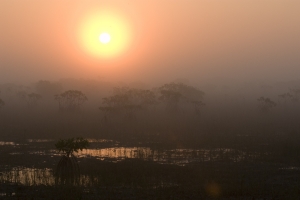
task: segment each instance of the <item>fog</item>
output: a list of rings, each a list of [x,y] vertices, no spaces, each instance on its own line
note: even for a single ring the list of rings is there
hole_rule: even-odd
[[[0,41],[0,91],[2,127],[4,136],[44,137],[49,138],[63,136],[85,135],[89,137],[128,140],[134,137],[161,134],[164,141],[181,141],[188,131],[186,145],[195,138],[208,134],[217,134],[226,133],[234,135],[253,133],[272,134],[299,132],[299,128],[297,124],[300,94],[299,77],[300,18],[298,10],[300,3],[296,1],[240,1],[236,0],[222,1],[153,1],[149,2],[123,1],[63,1],[59,2],[31,0],[27,1],[0,1],[1,34]],[[111,44],[102,45],[91,31],[104,21],[108,20],[108,30],[112,37]],[[173,123],[186,124],[173,127]]]
[[[31,0],[25,1],[0,1],[1,36],[0,41],[0,91],[2,123],[5,135],[17,135],[26,130],[30,132],[29,136],[57,137],[63,133],[67,136],[82,135],[99,138],[106,137],[115,139],[121,137],[131,138],[134,132],[152,133],[165,132],[181,137],[189,129],[190,139],[199,134],[226,132],[232,134],[245,134],[250,131],[265,133],[298,132],[297,119],[299,92],[299,74],[300,18],[298,10],[300,3],[296,1],[240,1],[236,0],[222,1],[153,1],[149,2],[123,1],[63,1],[59,2]],[[108,22],[108,30],[112,36],[111,44],[97,48],[99,41],[92,38],[90,27],[101,25],[102,21]],[[64,95],[71,95],[72,91],[82,96],[82,104],[74,105],[66,100]],[[171,124],[182,120],[191,127],[170,128]],[[128,118],[140,119],[140,128],[123,119]],[[269,120],[268,131],[264,128],[263,116]],[[101,121],[110,117],[116,120],[105,125]],[[115,123],[120,125],[120,129],[109,129]],[[292,118],[290,123],[283,119],[287,117]],[[85,118],[82,123],[77,122],[81,117]],[[204,123],[198,128],[197,121]],[[113,113],[114,108],[119,114]],[[63,122],[70,123],[67,127]],[[14,121],[20,122],[14,126]]]
[[[42,0],[0,0],[0,158],[0,197],[68,199],[171,199],[210,199],[215,198],[248,199],[299,199],[300,134],[300,25],[300,0],[156,0],[149,1],[119,0],[64,0],[58,1]],[[99,40],[99,36],[105,32],[111,37],[105,42]]]
[[[283,1],[279,0],[247,1],[232,0],[226,1],[155,1],[147,2],[125,1],[77,1],[45,1],[31,0],[25,1],[9,0],[0,0],[0,79],[2,83],[11,82],[22,82],[31,83],[40,80],[47,80],[56,81],[67,78],[100,80],[108,82],[143,82],[148,85],[154,86],[178,79],[187,79],[192,83],[197,85],[206,84],[226,84],[263,83],[299,80],[300,69],[299,64],[300,29],[299,2],[291,0]],[[85,51],[81,45],[78,36],[80,25],[86,16],[94,12],[100,12],[109,10],[123,20],[130,33],[129,44],[124,51],[117,55],[109,58],[95,57]]]

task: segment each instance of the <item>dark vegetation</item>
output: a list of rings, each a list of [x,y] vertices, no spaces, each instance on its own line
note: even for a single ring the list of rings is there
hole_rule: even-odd
[[[55,100],[57,100],[59,104],[59,110],[62,111],[69,111],[67,112],[74,111],[78,111],[84,103],[88,100],[86,96],[80,91],[76,90],[69,90],[62,93],[63,94],[55,95]]]
[[[229,87],[203,86],[198,88],[188,84],[174,82],[151,88],[147,88],[136,85],[113,85],[105,82],[70,80],[63,80],[59,82],[40,81],[28,87],[9,84],[0,84],[0,129],[1,141],[12,141],[25,144],[28,139],[51,139],[55,141],[61,138],[74,138],[81,134],[85,138],[104,139],[115,142],[98,145],[91,144],[90,148],[98,149],[114,147],[117,145],[127,147],[148,147],[159,152],[165,150],[206,149],[206,157],[197,154],[198,160],[191,160],[183,166],[157,163],[154,158],[139,156],[133,160],[128,158],[116,163],[112,160],[100,160],[93,157],[73,157],[73,152],[87,147],[84,139],[60,140],[56,146],[61,157],[26,153],[38,149],[43,152],[47,152],[54,148],[54,142],[44,146],[21,145],[17,147],[1,145],[1,168],[8,171],[15,167],[33,167],[41,169],[56,169],[57,186],[49,184],[20,184],[17,178],[5,179],[2,173],[1,184],[5,187],[0,192],[5,193],[10,190],[20,195],[43,198],[50,194],[62,199],[86,198],[121,199],[177,199],[226,198],[241,199],[264,198],[268,199],[289,197],[296,200],[300,195],[299,185],[300,171],[299,155],[300,147],[300,87],[298,82],[278,83],[270,87],[261,87],[257,85],[248,85]],[[17,149],[23,155],[11,154]],[[178,159],[175,155],[169,155],[170,160]],[[44,171],[45,179],[49,178]],[[21,192],[16,192],[18,187]],[[32,191],[44,191],[38,193]],[[67,177],[62,176],[68,173]]]
[[[58,151],[58,152],[62,152],[63,154],[57,165],[55,172],[55,183],[61,185],[77,185],[79,184],[80,174],[80,170],[77,159],[76,158],[73,153],[76,152],[81,151],[89,146],[89,142],[81,137],[77,137],[77,138],[64,139],[60,139],[55,145],[55,146]]]

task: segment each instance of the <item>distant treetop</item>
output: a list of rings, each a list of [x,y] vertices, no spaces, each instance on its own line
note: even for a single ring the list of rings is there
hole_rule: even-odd
[[[62,111],[72,111],[79,110],[80,108],[88,99],[85,94],[84,95],[81,91],[75,90],[69,90],[57,95],[55,95],[55,100],[57,100],[59,104],[59,109]]]

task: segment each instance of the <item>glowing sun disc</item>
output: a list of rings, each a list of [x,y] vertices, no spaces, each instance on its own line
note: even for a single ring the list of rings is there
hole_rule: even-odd
[[[96,58],[112,58],[117,56],[124,52],[129,46],[131,42],[130,32],[130,27],[128,23],[123,16],[119,15],[115,12],[114,13],[109,11],[93,10],[95,11],[91,11],[84,16],[82,18],[78,27],[78,41],[82,48],[87,54]]]
[[[102,33],[99,37],[100,42],[104,44],[108,44],[106,43],[110,42],[111,38],[109,34],[107,33]]]

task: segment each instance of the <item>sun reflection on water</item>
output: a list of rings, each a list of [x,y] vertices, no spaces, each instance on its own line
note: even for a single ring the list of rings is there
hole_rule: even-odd
[[[9,145],[18,145],[13,142],[0,141],[0,146]]]

